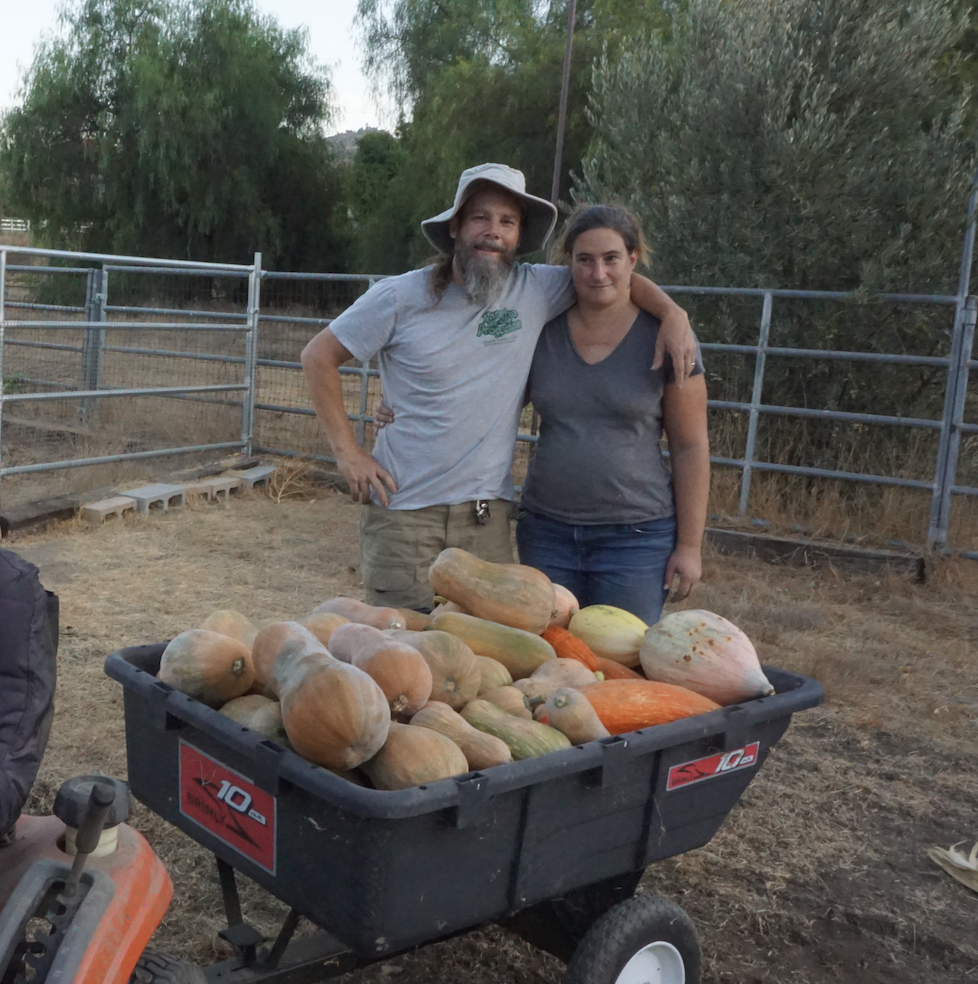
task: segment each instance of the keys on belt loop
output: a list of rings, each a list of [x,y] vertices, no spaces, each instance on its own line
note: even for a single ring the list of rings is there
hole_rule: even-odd
[[[490,504],[489,500],[476,500],[475,505],[475,513],[476,523],[483,526],[488,524],[491,518],[490,509]]]

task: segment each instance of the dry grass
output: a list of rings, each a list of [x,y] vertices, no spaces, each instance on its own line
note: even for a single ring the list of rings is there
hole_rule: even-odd
[[[877,577],[852,577],[709,555],[703,584],[691,603],[727,615],[749,632],[765,662],[813,675],[824,683],[830,701],[822,708],[799,715],[721,831],[707,847],[650,868],[644,886],[679,901],[696,919],[704,941],[707,984],[827,984],[841,980],[885,984],[962,984],[976,979],[978,898],[936,869],[923,853],[926,846],[978,838],[978,790],[973,763],[978,739],[978,567],[948,562],[935,568],[927,585]],[[355,561],[357,507],[335,493],[320,491],[311,498],[246,494],[225,508],[204,505],[87,528],[69,522],[10,544],[40,564],[43,580],[61,596],[63,628],[57,717],[32,807],[47,810],[58,783],[69,775],[95,770],[125,775],[121,693],[102,673],[103,656],[116,647],[166,639],[220,607],[233,606],[260,621],[303,613],[328,595],[361,591]],[[489,928],[351,975],[358,984],[557,984],[562,966],[499,929]],[[215,942],[220,906],[212,859],[192,841],[140,807],[132,822],[148,836],[174,876],[176,895],[156,944],[208,963],[224,953]],[[244,895],[249,917],[269,932],[285,910],[253,887]]]

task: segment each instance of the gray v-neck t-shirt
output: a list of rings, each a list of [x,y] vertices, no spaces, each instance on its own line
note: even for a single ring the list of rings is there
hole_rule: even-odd
[[[572,525],[613,524],[632,525],[675,515],[671,473],[660,448],[663,431],[663,395],[666,384],[674,379],[670,358],[661,370],[651,371],[660,321],[641,311],[626,336],[606,358],[592,365],[583,360],[573,345],[566,312],[545,325],[532,360],[527,394],[541,419],[539,438],[522,491],[521,504],[526,509]],[[698,346],[695,374],[704,372]]]

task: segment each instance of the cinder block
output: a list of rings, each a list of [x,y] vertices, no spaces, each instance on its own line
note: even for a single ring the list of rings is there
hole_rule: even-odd
[[[246,488],[251,489],[257,484],[264,484],[266,488],[271,477],[277,470],[275,466],[271,465],[264,465],[249,469],[240,473],[240,477]]]
[[[150,511],[151,506],[158,505],[164,513],[172,506],[183,506],[185,499],[184,486],[178,486],[159,483],[124,491],[124,495],[136,500],[137,513],[145,514]]]
[[[243,484],[241,479],[237,477],[225,476],[221,476],[208,480],[212,486],[214,499],[218,500],[222,492],[226,502],[229,497],[231,492],[240,490]]]
[[[96,525],[102,524],[107,517],[112,516],[122,517],[126,512],[137,509],[137,503],[134,498],[127,496],[117,496],[83,505],[80,510],[80,521]]]
[[[202,497],[211,502],[215,497],[213,484],[213,480],[206,480],[188,484],[184,486],[185,500],[195,497]]]

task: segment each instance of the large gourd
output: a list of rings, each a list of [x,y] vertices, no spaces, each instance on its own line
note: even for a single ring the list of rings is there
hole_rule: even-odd
[[[569,631],[587,645],[597,657],[603,657],[630,667],[640,665],[639,650],[648,626],[640,619],[625,610],[609,605],[592,605],[581,609],[570,618]]]
[[[440,553],[429,570],[429,580],[436,593],[457,604],[474,616],[538,634],[548,626],[555,610],[555,594],[553,584],[543,572],[521,564],[497,564],[485,561],[459,548],[447,548]]]
[[[258,630],[249,618],[239,612],[229,609],[223,609],[212,612],[202,623],[199,628],[217,632],[236,639],[250,648]]]
[[[684,688],[656,681],[642,680],[611,680],[580,688],[591,704],[601,722],[611,734],[621,734],[720,709],[719,705],[709,699]]]
[[[386,740],[391,726],[391,716],[387,699],[377,684],[368,674],[354,666],[340,662],[324,652],[307,655],[291,663],[280,684],[283,722],[288,738],[297,752],[310,761],[329,769],[352,769],[376,755]]]
[[[475,654],[491,657],[504,665],[514,680],[530,676],[541,664],[556,657],[553,647],[539,636],[530,632],[498,624],[470,615],[446,612],[435,617],[433,621],[434,629],[447,632],[465,642]]]
[[[250,651],[243,643],[226,635],[205,629],[191,629],[176,636],[167,645],[162,655],[158,678],[186,694],[216,709],[226,702],[247,692],[254,680],[254,670]]]
[[[436,781],[469,772],[468,762],[462,751],[452,740],[433,730],[396,723],[392,723],[386,742],[374,757],[363,764],[363,768],[376,788],[382,790],[398,790]]]
[[[260,689],[268,693],[279,695],[279,677],[291,661],[315,653],[325,654],[326,650],[317,637],[299,622],[273,622],[259,630],[252,645],[255,680],[255,689]]]
[[[761,668],[754,646],[743,631],[723,617],[705,610],[694,609],[671,613],[649,628],[645,635],[640,651],[642,667],[647,678],[683,686],[724,706],[773,694],[774,689]]]
[[[475,728],[500,739],[508,746],[515,761],[536,757],[555,751],[571,747],[568,739],[554,728],[510,714],[485,699],[475,699],[462,710],[462,717]]]
[[[456,712],[477,695],[480,687],[481,673],[476,657],[470,648],[460,639],[446,632],[433,629],[429,631],[416,631],[398,630],[389,633],[393,638],[418,650],[431,670],[432,684],[430,699],[448,704]]]
[[[415,714],[410,721],[411,726],[424,727],[437,732],[452,740],[462,751],[471,770],[480,770],[511,762],[512,758],[509,748],[502,740],[472,727],[463,717],[445,703],[438,701],[430,701],[427,705]]]

